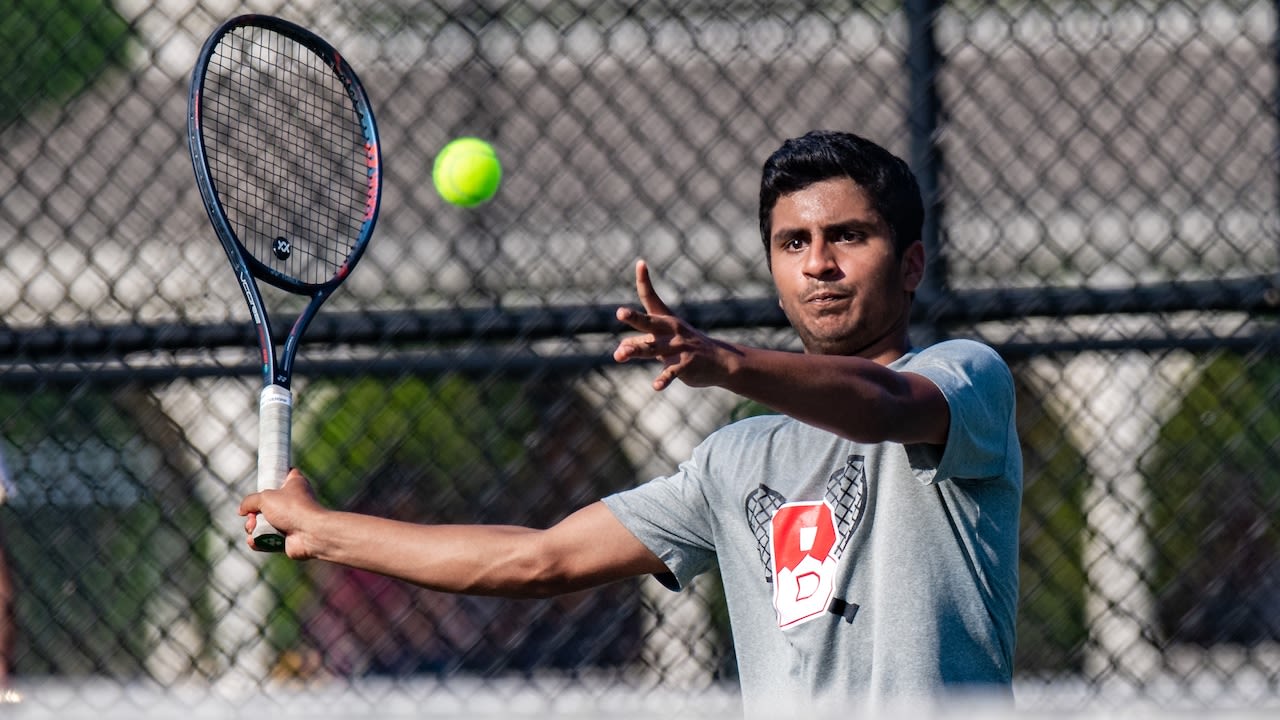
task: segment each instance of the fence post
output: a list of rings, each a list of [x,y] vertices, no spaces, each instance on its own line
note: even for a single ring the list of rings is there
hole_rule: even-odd
[[[926,271],[918,293],[919,301],[929,310],[926,317],[934,317],[943,309],[948,293],[947,269],[942,252],[941,216],[943,211],[940,184],[942,157],[937,141],[941,111],[936,82],[944,61],[938,50],[934,33],[936,18],[944,3],[940,0],[908,0],[905,4],[908,28],[907,70],[909,78],[908,109],[907,118],[910,147],[910,163],[919,183],[925,210],[922,238],[926,253]],[[929,322],[929,334],[937,335],[937,323]]]
[[[1084,649],[1084,671],[1094,688],[1120,693],[1139,692],[1157,679],[1164,659],[1156,643],[1157,601],[1151,581],[1150,493],[1141,466],[1194,369],[1189,356],[1174,354],[1158,357],[1131,351],[1118,353],[1084,352],[1061,365],[1059,380],[1048,389],[1046,401],[1059,408],[1066,432],[1073,445],[1085,450],[1091,482],[1083,501],[1088,524],[1081,558],[1088,581],[1085,613],[1090,639]]]

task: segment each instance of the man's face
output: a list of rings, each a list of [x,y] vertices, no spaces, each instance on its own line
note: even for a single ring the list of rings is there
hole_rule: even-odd
[[[872,206],[862,188],[846,177],[822,181],[780,198],[773,209],[770,248],[771,269],[782,308],[809,353],[855,355],[888,363],[906,350],[911,293],[918,287],[923,271],[923,246],[917,242],[900,257],[896,257],[889,227]]]

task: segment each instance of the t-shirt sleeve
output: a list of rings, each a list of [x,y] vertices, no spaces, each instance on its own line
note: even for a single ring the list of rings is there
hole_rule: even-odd
[[[1006,469],[1015,396],[1012,375],[1007,365],[991,347],[970,340],[953,340],[925,349],[901,370],[926,376],[942,391],[950,411],[950,428],[946,445],[939,458],[936,447],[908,446],[908,454],[918,477],[925,483],[947,478],[978,479],[1000,476]]]
[[[708,502],[703,492],[695,458],[682,464],[676,474],[652,480],[637,487],[605,497],[603,501],[619,521],[667,565],[668,572],[654,576],[667,588],[679,591],[700,574],[714,567],[716,559]]]

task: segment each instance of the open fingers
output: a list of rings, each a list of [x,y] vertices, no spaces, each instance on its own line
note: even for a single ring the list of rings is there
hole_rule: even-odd
[[[654,333],[641,336],[628,337],[620,341],[614,353],[615,361],[624,362],[631,359],[642,358],[654,359],[662,357],[667,350],[665,342],[660,340]],[[640,313],[634,313],[636,322],[629,323],[634,327],[641,330],[640,325],[646,325],[651,321],[648,316]]]
[[[679,364],[670,364],[665,366],[661,373],[654,379],[652,386],[655,390],[660,391],[670,386],[678,377],[680,366]]]
[[[680,322],[658,294],[652,282],[647,263],[643,260],[637,260],[635,267],[636,291],[644,311],[624,307],[617,310],[616,318],[644,335],[627,338],[621,341],[614,353],[614,359],[620,363],[633,359],[656,359],[663,361],[664,369],[653,382],[654,389],[661,390],[668,386],[676,379],[679,369],[679,349],[673,345],[679,345]]]
[[[648,313],[625,307],[617,309],[616,318],[641,334],[625,338],[619,344],[614,357],[620,361],[636,357],[655,358],[678,354],[684,351],[685,344],[682,338],[681,322],[675,316]]]
[[[642,260],[638,260],[635,267],[636,277],[636,290],[643,308],[642,312],[626,307],[619,308],[616,313],[616,318],[630,326],[637,331],[655,336],[671,334],[674,330],[671,321],[673,317],[672,312],[658,294],[652,283],[647,264]]]
[[[621,342],[612,354],[616,362],[626,362],[637,359],[661,361],[664,367],[654,381],[653,386],[655,390],[663,390],[677,378],[681,369],[686,363],[681,358],[679,352],[674,350],[666,343],[649,336],[629,338]]]
[[[638,260],[636,264],[636,288],[637,294],[645,311],[651,315],[672,315],[671,311],[659,296],[652,283],[647,263],[643,260]]]
[[[626,324],[636,331],[648,334],[647,341],[652,343],[659,336],[669,336],[674,334],[677,328],[671,316],[663,316],[639,311],[625,306],[617,310],[615,316],[618,320]]]

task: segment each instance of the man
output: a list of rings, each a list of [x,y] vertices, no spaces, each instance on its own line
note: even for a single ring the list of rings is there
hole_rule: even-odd
[[[762,181],[759,225],[781,306],[803,343],[805,354],[748,347],[713,339],[674,316],[656,293],[644,262],[636,265],[636,285],[643,310],[620,308],[617,317],[639,333],[622,340],[613,355],[618,362],[659,359],[663,366],[652,386],[660,391],[678,379],[691,387],[720,386],[781,413],[748,419],[714,432],[675,473],[593,503],[546,530],[491,526],[420,526],[325,510],[313,501],[305,478],[293,471],[283,489],[249,496],[240,507],[250,531],[259,512],[285,534],[290,557],[319,558],[380,572],[443,591],[538,597],[650,573],[675,590],[717,565],[724,582],[747,712],[830,711],[862,698],[874,704],[982,688],[1007,693],[1012,674],[1021,471],[1011,372],[991,348],[964,339],[913,350],[908,338],[911,302],[923,275],[922,205],[917,183],[905,163],[873,143],[847,133],[817,132],[787,142],[766,161]]]

